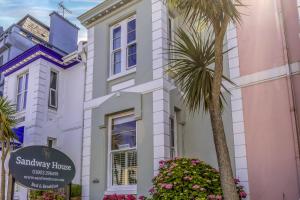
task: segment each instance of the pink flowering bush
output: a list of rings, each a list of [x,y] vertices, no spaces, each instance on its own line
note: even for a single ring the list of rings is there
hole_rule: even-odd
[[[153,180],[154,186],[149,191],[151,198],[140,197],[143,200],[165,200],[176,199],[209,200],[223,200],[220,179],[220,175],[218,171],[210,166],[201,161],[197,159],[179,158],[174,159],[176,160],[161,161],[160,164],[159,173]],[[237,192],[240,196],[240,199],[244,199],[247,195],[240,184],[238,179],[236,179]]]
[[[103,199],[104,200],[136,200],[136,196],[134,195],[130,195],[118,194],[120,195],[116,194],[112,194],[114,195],[105,195]]]

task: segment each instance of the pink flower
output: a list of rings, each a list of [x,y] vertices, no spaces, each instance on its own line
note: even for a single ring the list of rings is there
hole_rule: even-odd
[[[173,185],[172,184],[168,184],[164,183],[160,185],[162,186],[161,187],[165,189],[169,190],[173,188]]]
[[[152,194],[153,192],[154,194],[155,190],[152,186],[152,188],[150,188],[148,192]]]
[[[247,197],[247,193],[245,191],[241,191],[239,194],[241,198],[246,198]]]
[[[209,195],[208,198],[210,200],[215,200],[216,196],[214,195]]]
[[[220,195],[217,195],[216,198],[216,200],[222,200],[224,198]]]
[[[141,200],[145,200],[147,198],[145,196],[141,196],[137,199]]]
[[[200,160],[194,159],[190,162],[192,162],[192,165],[196,165],[200,163]]]
[[[128,195],[127,198],[127,200],[136,200],[136,197],[133,195]]]
[[[241,181],[237,178],[233,180],[235,181],[235,184],[237,184]]]
[[[200,189],[200,186],[198,185],[194,185],[193,184],[192,189],[196,190]]]

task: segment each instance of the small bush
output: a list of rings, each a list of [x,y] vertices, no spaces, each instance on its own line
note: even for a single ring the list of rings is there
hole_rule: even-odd
[[[81,197],[81,189],[82,191],[81,185],[76,184],[72,184],[71,189],[71,197]]]
[[[30,191],[29,198],[31,200],[65,200],[65,196],[64,194],[60,192],[48,191]]]
[[[160,164],[159,173],[153,180],[154,187],[149,190],[152,198],[140,197],[138,199],[168,200],[172,199],[181,200],[223,200],[219,172],[215,169],[201,161],[197,159],[179,158],[174,159],[176,160],[161,161]],[[246,198],[247,195],[243,189],[243,187],[239,185],[239,180],[236,179],[237,192],[240,196],[240,199]]]

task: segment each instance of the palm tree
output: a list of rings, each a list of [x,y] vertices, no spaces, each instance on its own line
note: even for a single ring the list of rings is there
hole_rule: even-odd
[[[222,82],[224,78],[223,71],[223,44],[227,28],[230,22],[236,23],[240,23],[240,14],[237,10],[238,6],[243,6],[239,0],[166,0],[169,6],[176,9],[184,18],[186,22],[190,25],[187,30],[179,29],[177,33],[177,38],[172,44],[170,49],[171,57],[169,67],[175,80],[183,92],[185,101],[190,111],[195,112],[202,108],[207,112],[209,112],[212,126],[214,140],[221,177],[221,182],[223,193],[225,200],[238,200],[239,198],[236,191],[227,143],[224,128],[222,117],[223,100],[224,100],[221,90],[223,86]],[[207,27],[207,32],[211,32],[211,36],[204,36],[199,29],[199,25]]]
[[[1,185],[0,198],[1,200],[5,200],[5,190],[6,178],[5,161],[9,152],[10,152],[11,147],[11,143],[16,137],[12,129],[15,125],[16,124],[15,115],[16,112],[14,107],[12,103],[5,98],[1,97],[0,98],[0,132],[1,152],[2,152],[1,159]]]

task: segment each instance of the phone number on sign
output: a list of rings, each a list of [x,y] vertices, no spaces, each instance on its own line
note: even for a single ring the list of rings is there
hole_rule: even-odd
[[[48,171],[42,170],[32,170],[32,174],[35,175],[51,176],[59,176],[59,173],[57,172]]]

